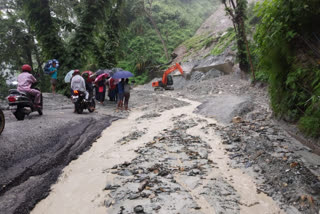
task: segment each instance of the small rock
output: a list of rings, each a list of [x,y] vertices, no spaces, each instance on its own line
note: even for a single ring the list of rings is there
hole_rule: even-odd
[[[191,170],[188,174],[190,176],[194,176],[200,174],[201,171],[197,169],[195,169]]]
[[[139,192],[142,192],[148,184],[149,182],[149,180],[147,179],[143,181],[140,185],[138,189]]]
[[[140,197],[140,195],[135,193],[131,193],[128,198],[130,200],[134,200]]]
[[[204,159],[208,159],[208,153],[206,149],[200,149],[200,151],[198,152],[201,158]]]
[[[104,189],[105,190],[114,190],[120,187],[120,185],[111,185],[109,182]]]
[[[254,172],[260,172],[260,168],[258,166],[254,166],[253,168]]]
[[[140,214],[144,213],[144,208],[140,205],[139,205],[134,208],[134,212],[139,214],[140,212]]]
[[[232,120],[232,122],[236,124],[237,123],[241,123],[242,122],[242,118],[238,116],[236,118],[235,116]]]
[[[156,205],[155,207],[154,205],[152,209],[155,210],[160,210],[161,208],[161,206],[160,205]]]
[[[132,174],[129,170],[125,169],[125,170],[119,172],[118,174],[122,176],[131,176]]]
[[[113,202],[111,201],[113,200],[106,200],[105,199],[104,204],[107,208],[111,206]]]

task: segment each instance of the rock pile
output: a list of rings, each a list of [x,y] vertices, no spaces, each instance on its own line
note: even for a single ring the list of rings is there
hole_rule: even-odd
[[[196,121],[183,119],[176,122],[172,130],[166,130],[159,136],[155,137],[153,141],[136,150],[138,156],[130,162],[126,162],[115,166],[106,172],[116,175],[115,184],[107,184],[105,190],[108,191],[108,197],[104,204],[109,208],[107,213],[153,213],[157,212],[164,213],[201,213],[201,207],[191,194],[192,190],[197,189],[201,196],[217,205],[217,209],[224,213],[233,213],[238,212],[239,208],[238,203],[238,197],[233,188],[221,178],[209,179],[205,182],[203,182],[215,166],[208,158],[211,149],[206,142],[202,141],[199,137],[188,135],[185,130],[198,125]]]
[[[295,148],[289,138],[280,128],[266,120],[257,120],[252,122],[244,121],[230,125],[221,129],[221,134],[224,144],[228,145],[227,150],[231,159],[240,166],[247,168],[252,167],[253,171],[259,174],[263,181],[260,185],[258,191],[263,192],[272,197],[279,200],[283,203],[294,207],[301,212],[310,214],[319,212],[320,206],[320,179],[306,167],[301,159],[294,151],[301,150],[309,150],[306,148]],[[320,164],[314,168],[316,169],[320,167]]]

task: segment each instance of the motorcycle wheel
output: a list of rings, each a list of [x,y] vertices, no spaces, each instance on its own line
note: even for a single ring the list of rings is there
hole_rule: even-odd
[[[0,136],[3,130],[4,130],[5,124],[5,118],[3,113],[1,109],[0,112]]]
[[[41,109],[36,110],[38,111],[38,113],[40,116],[44,114],[43,113]]]
[[[75,108],[77,113],[80,114],[84,113],[83,112],[83,108],[81,108],[81,106],[77,104],[75,104]]]
[[[95,111],[95,102],[92,98],[92,103],[91,101],[89,108],[88,106],[88,111],[91,113]]]
[[[18,108],[14,114],[14,116],[17,118],[15,119],[22,121],[20,120],[24,120],[25,116],[25,112],[24,114],[23,109],[19,108]]]

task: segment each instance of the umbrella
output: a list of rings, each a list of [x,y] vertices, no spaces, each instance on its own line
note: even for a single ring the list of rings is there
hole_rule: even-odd
[[[95,83],[96,82],[100,81],[104,76],[106,78],[110,76],[108,75],[110,74],[104,73],[100,75],[95,79]]]
[[[91,71],[85,71],[80,74],[82,75],[86,73],[88,73],[89,77],[90,76],[94,73]]]
[[[109,75],[113,73],[113,71],[108,69],[100,69],[94,74],[97,76],[98,76],[105,73],[109,74]]]
[[[93,82],[94,78],[95,79],[93,75],[93,72],[91,71],[85,71],[81,73],[82,78],[84,74],[88,74],[88,76],[87,81],[92,82]]]
[[[112,76],[112,78],[116,79],[129,78],[134,76],[131,72],[123,70],[120,68],[116,68],[112,70],[115,72]]]
[[[72,75],[74,72],[74,70],[69,71],[66,75],[64,80],[65,82],[66,83],[70,83],[72,76]]]
[[[90,78],[94,78],[93,79],[102,74],[109,74],[110,77],[113,73],[113,71],[108,69],[99,69],[99,70],[91,75],[90,74]]]

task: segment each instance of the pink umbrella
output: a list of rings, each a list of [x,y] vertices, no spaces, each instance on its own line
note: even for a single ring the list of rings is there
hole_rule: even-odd
[[[101,81],[104,76],[106,78],[109,77],[109,74],[105,73],[100,75],[95,79],[95,83],[100,81],[100,79]]]

